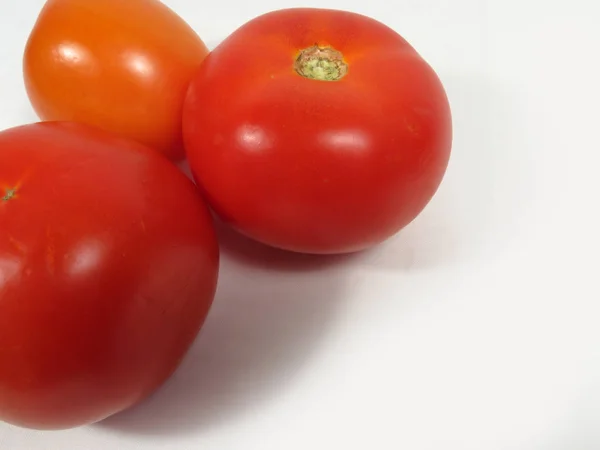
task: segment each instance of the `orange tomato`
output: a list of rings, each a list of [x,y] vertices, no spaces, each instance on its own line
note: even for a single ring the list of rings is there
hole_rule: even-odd
[[[174,161],[182,159],[181,114],[183,101],[191,77],[208,53],[208,49],[200,38],[184,20],[158,0],[48,0],[42,10],[30,35],[25,49],[23,65],[25,86],[33,107],[41,120],[66,120],[83,122],[140,142],[156,149]]]

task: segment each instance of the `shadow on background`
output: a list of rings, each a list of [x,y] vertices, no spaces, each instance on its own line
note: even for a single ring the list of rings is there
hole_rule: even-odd
[[[219,226],[223,257],[221,276],[216,299],[205,325],[192,349],[177,372],[157,393],[135,408],[105,420],[97,425],[121,432],[161,435],[174,433],[197,432],[208,427],[213,427],[260,408],[293,381],[296,375],[305,368],[307,361],[324,340],[346,296],[345,284],[352,272],[345,268],[356,255],[321,257],[292,254],[263,246]]]

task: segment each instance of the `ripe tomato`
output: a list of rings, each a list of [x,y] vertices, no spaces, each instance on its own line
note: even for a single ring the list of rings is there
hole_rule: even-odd
[[[450,108],[443,86],[433,69],[400,35],[375,20],[349,12],[308,8],[280,10],[255,18],[230,35],[209,55],[192,81],[184,106],[183,124],[184,142],[193,174],[206,194],[211,205],[224,221],[248,236],[267,244],[294,251],[314,253],[341,253],[361,250],[389,238],[417,216],[436,192],[447,167],[452,137]]]
[[[24,55],[24,77],[26,89],[33,107],[41,119],[75,121],[90,124],[138,141],[159,150],[175,161],[184,158],[181,131],[181,112],[183,100],[192,75],[208,53],[208,49],[196,33],[178,16],[158,0],[48,0],[41,12],[28,40]]]
[[[0,420],[25,427],[44,429],[64,429],[94,422],[134,405],[155,390],[174,371],[192,343],[207,314],[216,289],[219,254],[212,218],[193,183],[165,158],[143,146],[79,124],[48,122],[14,128],[0,133]]]

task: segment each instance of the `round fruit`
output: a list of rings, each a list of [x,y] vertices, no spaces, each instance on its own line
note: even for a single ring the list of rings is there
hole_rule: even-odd
[[[452,137],[450,107],[441,82],[429,64],[397,33],[375,20],[350,12],[305,8],[275,11],[252,20],[233,33],[211,52],[192,81],[184,106],[183,126],[185,146],[192,171],[212,207],[224,221],[247,236],[276,247],[307,253],[344,253],[364,249],[386,240],[413,220],[424,208],[439,187],[448,163]]]
[[[192,182],[158,152],[80,124],[49,122],[17,127],[0,133],[0,420],[24,427],[40,429],[64,429],[95,422],[136,404],[160,386],[179,365],[203,323],[214,296],[218,274],[219,252],[211,215]]]
[[[42,120],[65,120],[86,123],[138,141],[160,151],[173,160],[180,160],[184,157],[181,133],[181,111],[185,93],[192,75],[208,53],[207,47],[187,23],[158,0],[47,0],[29,37],[24,54],[24,76],[26,89],[33,107]]]

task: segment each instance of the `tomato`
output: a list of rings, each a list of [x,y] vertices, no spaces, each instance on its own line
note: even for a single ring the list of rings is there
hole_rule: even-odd
[[[438,189],[446,170],[451,151],[452,131],[450,107],[444,88],[437,74],[409,43],[394,31],[373,19],[350,12],[319,9],[301,8],[274,11],[253,19],[235,31],[211,52],[192,81],[184,104],[183,123],[184,143],[192,171],[214,210],[224,222],[249,237],[275,247],[306,253],[344,253],[365,249],[386,240],[411,222],[425,207]]]
[[[24,78],[27,93],[34,109],[42,120],[79,121],[116,133],[155,148],[174,160],[183,160],[181,129],[181,110],[187,87],[192,75],[208,53],[207,47],[186,22],[158,0],[47,0],[28,39],[23,58]]]
[[[0,133],[0,420],[20,426],[39,429],[64,429],[95,422],[134,405],[159,387],[176,369],[202,326],[214,296],[218,274],[219,251],[211,215],[193,182],[156,151],[87,126],[74,123],[48,122],[16,127]]]

